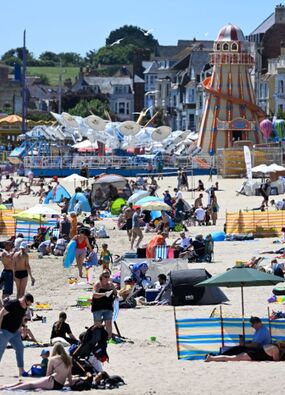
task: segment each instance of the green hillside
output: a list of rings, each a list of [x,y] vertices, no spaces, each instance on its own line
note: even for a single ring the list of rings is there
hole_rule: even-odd
[[[75,77],[78,75],[79,71],[79,67],[61,67],[63,68],[57,67],[28,67],[27,70],[27,75],[32,76],[37,76],[46,75],[49,81],[50,85],[54,86],[58,86],[60,73],[62,73],[62,81],[69,78],[74,82],[75,81]]]

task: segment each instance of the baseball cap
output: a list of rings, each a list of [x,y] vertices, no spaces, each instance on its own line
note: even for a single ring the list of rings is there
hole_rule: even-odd
[[[40,356],[46,355],[50,353],[48,349],[42,349],[41,354],[40,352]]]

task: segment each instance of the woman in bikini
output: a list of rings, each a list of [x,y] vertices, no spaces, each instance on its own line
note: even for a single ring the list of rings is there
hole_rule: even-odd
[[[89,240],[84,229],[81,229],[77,235],[73,237],[73,240],[75,240],[77,245],[76,248],[76,261],[79,273],[79,276],[82,277],[83,275],[82,269],[85,258],[86,257],[87,249],[88,248],[90,252],[93,250],[89,242]]]
[[[53,348],[50,360],[49,361],[46,376],[37,380],[30,382],[18,382],[14,384],[0,387],[0,390],[4,390],[8,389],[13,390],[34,390],[38,389],[47,390],[61,390],[64,386],[66,379],[68,379],[69,386],[73,386],[73,382],[71,372],[72,365],[71,358],[69,357],[61,343],[56,343]]]
[[[29,259],[28,255],[26,251],[27,247],[28,247],[26,242],[22,242],[20,246],[20,251],[19,251],[15,253],[13,258],[14,262],[14,271],[15,269],[14,275],[17,291],[17,297],[18,299],[24,296],[28,280],[28,275],[29,277],[30,275],[32,287],[34,285],[35,281],[35,280],[32,275],[31,269],[29,263]]]

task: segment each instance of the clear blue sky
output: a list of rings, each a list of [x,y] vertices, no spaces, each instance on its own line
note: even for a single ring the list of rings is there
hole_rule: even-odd
[[[23,0],[11,0],[1,3],[0,40],[0,55],[12,48],[22,46],[23,29],[27,29],[27,47],[36,56],[47,50],[55,52],[77,52],[83,55],[91,49],[98,49],[105,44],[105,40],[111,31],[126,24],[138,26],[145,29],[153,28],[153,36],[163,45],[175,45],[178,39],[215,39],[220,28],[225,24],[229,22],[236,24],[242,28],[244,34],[248,34],[273,12],[276,4],[281,0],[145,0]]]

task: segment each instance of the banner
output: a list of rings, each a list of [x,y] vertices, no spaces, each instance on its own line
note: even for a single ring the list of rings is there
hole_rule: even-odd
[[[246,167],[246,171],[247,177],[250,181],[252,178],[252,169],[251,154],[250,150],[248,146],[244,146],[244,156]]]

